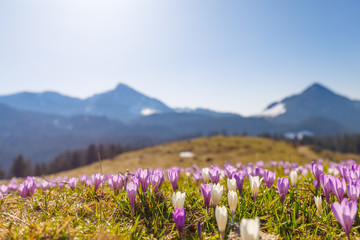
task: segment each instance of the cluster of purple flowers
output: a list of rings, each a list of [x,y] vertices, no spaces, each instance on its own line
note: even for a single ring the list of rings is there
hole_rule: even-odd
[[[245,181],[249,181],[251,192],[255,203],[260,188],[263,182],[265,191],[277,190],[282,204],[286,204],[286,197],[289,191],[290,180],[294,191],[296,187],[296,183],[299,174],[308,179],[308,171],[312,173],[314,187],[317,193],[323,192],[327,203],[331,204],[331,208],[335,217],[343,228],[349,239],[352,225],[357,212],[357,202],[360,196],[360,167],[352,160],[338,164],[330,162],[326,174],[324,171],[323,160],[301,166],[288,162],[278,161],[266,162],[260,161],[246,165],[239,163],[234,166],[227,162],[223,169],[218,165],[202,168],[196,166],[184,169],[177,167],[173,167],[166,170],[160,169],[151,170],[139,168],[136,172],[129,172],[127,176],[120,174],[103,175],[99,173],[88,176],[84,175],[79,178],[58,177],[51,180],[39,179],[28,177],[24,180],[13,179],[6,185],[0,185],[0,200],[13,191],[17,191],[22,198],[29,199],[40,188],[43,192],[56,186],[60,189],[65,186],[73,190],[78,187],[85,186],[97,191],[106,184],[116,192],[125,189],[127,194],[132,216],[134,215],[137,194],[144,196],[150,192],[158,194],[165,179],[164,172],[165,172],[174,192],[175,196],[183,196],[177,191],[180,172],[184,172],[188,176],[192,176],[196,182],[200,182],[200,191],[203,197],[206,210],[208,214],[210,205],[215,209],[222,209],[219,213],[224,211],[218,204],[223,194],[223,188],[220,181],[227,180],[228,199],[232,217],[238,203],[236,199],[243,194],[243,186]],[[173,219],[180,234],[183,230],[185,223],[185,209],[174,206]],[[288,177],[276,177],[276,171],[283,171]],[[321,206],[321,197],[317,197],[317,206]],[[197,225],[201,236],[201,221]],[[338,202],[330,202],[336,198]],[[274,185],[276,180],[276,188]]]

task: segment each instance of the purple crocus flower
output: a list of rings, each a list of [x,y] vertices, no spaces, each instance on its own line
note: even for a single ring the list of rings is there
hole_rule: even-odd
[[[177,208],[176,208],[174,213],[173,211],[173,218],[176,226],[179,232],[179,234],[181,234],[185,224],[185,209],[181,208],[182,209]]]
[[[228,177],[226,178],[232,179],[233,175],[236,171],[236,168],[229,164],[226,164],[224,169],[225,175]],[[239,167],[241,166],[240,164]]]
[[[335,178],[330,181],[330,184],[333,192],[338,199],[339,202],[341,202],[344,197],[346,190],[346,183],[345,179],[341,179],[338,177],[337,176],[335,180]]]
[[[212,184],[202,184],[201,182],[201,192],[204,199],[204,200],[206,207],[208,215],[209,213],[209,207],[211,196],[211,192]]]
[[[244,175],[242,171],[239,171],[235,173],[234,172],[233,176],[236,181],[236,184],[239,191],[239,195],[241,195],[243,189]]]
[[[137,170],[139,171],[138,178],[141,184],[142,192],[145,193],[147,191],[149,183],[150,183],[149,178],[150,174],[149,169],[146,169],[144,170],[140,168]]]
[[[360,192],[360,180],[356,180],[358,181],[353,181],[349,182],[348,186],[347,187],[347,194],[349,198],[350,202],[351,201],[357,202],[359,198]]]
[[[176,192],[178,180],[179,178],[179,170],[174,168],[170,168],[172,169],[168,169],[167,172],[168,178],[172,185],[173,191]]]
[[[347,182],[351,181],[350,172],[350,168],[347,166],[338,166],[338,169],[341,177],[345,179]]]
[[[122,188],[123,188],[125,180],[125,179],[124,175],[120,174],[115,174],[117,175],[110,175],[108,178],[108,185],[109,187],[115,189],[113,190],[118,190]]]
[[[348,199],[344,198],[341,202],[341,205],[337,202],[331,204],[331,208],[335,217],[344,229],[348,239],[350,240],[350,234],[351,228],[357,212],[357,203],[353,201],[349,203]]]
[[[9,191],[13,191],[17,190],[19,186],[13,178],[8,184],[7,186]]]
[[[254,171],[254,176],[256,176],[263,177],[264,175],[264,170],[262,168],[256,167]]]
[[[1,185],[0,188],[0,193],[2,193],[2,195],[6,195],[8,192],[9,191],[8,186],[4,185]]]
[[[35,193],[36,189],[36,182],[35,178],[27,178],[24,182],[24,184],[26,187],[28,191],[28,195],[29,197],[33,195]]]
[[[23,198],[24,198],[28,197],[29,193],[28,189],[25,184],[20,184],[18,188],[19,195]]]
[[[80,181],[82,185],[86,185],[85,184],[87,180],[87,175],[83,175],[80,177]]]
[[[138,186],[135,182],[131,181],[127,183],[126,188],[127,194],[129,199],[129,203],[131,207],[131,215],[133,218],[134,205],[137,192],[138,188]]]
[[[215,167],[214,165],[212,166],[211,167],[209,171],[209,175],[212,183],[213,183],[217,184],[219,181],[221,171],[220,167],[216,165]]]
[[[97,191],[97,189],[103,185],[104,181],[104,176],[99,173],[95,174],[91,176],[92,182],[95,188],[95,191]]]
[[[334,176],[330,175],[321,174],[320,177],[320,183],[324,193],[327,203],[329,203],[329,199],[332,188],[331,187],[331,181],[335,181]]]
[[[193,177],[196,182],[203,181],[202,174],[202,172],[198,170],[193,173]]]
[[[313,174],[315,178],[314,183],[315,188],[317,189],[319,185],[319,180],[320,176],[323,172],[323,166],[320,164],[318,164],[313,161],[311,164],[311,169]]]
[[[271,186],[272,186],[274,182],[276,177],[276,173],[274,172],[268,171],[270,170],[265,170],[264,173],[264,182],[266,186],[266,187],[271,188]]]
[[[44,179],[41,183],[42,192],[46,191],[47,189],[52,188],[56,186],[56,183],[45,180]]]
[[[313,161],[312,163],[311,161],[311,171],[313,174],[315,178],[314,183],[315,188],[317,189],[319,186],[320,176],[324,171],[324,167],[320,164],[317,163]]]
[[[163,171],[159,169],[160,170],[156,170],[151,174],[150,179],[151,184],[153,187],[155,193],[157,193],[159,190],[165,179],[164,176]]]
[[[280,196],[282,202],[284,202],[286,196],[288,192],[289,186],[289,182],[288,178],[278,178],[277,182],[277,186]]]
[[[78,184],[79,179],[74,177],[73,177],[69,179],[69,185],[72,190],[74,190],[75,189],[77,184]]]

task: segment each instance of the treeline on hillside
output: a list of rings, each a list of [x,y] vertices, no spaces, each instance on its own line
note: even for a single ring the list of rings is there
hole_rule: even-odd
[[[302,139],[299,142],[304,145],[313,145],[322,148],[334,151],[336,151],[344,153],[351,153],[360,154],[360,134],[352,135],[344,134],[346,135],[342,135],[333,137],[308,137],[306,136]]]
[[[33,175],[36,176],[44,175],[72,169],[92,163],[98,161],[100,156],[100,159],[106,159],[115,157],[117,155],[127,151],[136,149],[136,147],[130,146],[124,146],[120,144],[98,144],[100,145],[91,144],[85,149],[79,150],[67,151],[60,154],[52,161],[48,163],[36,163],[34,166],[29,159],[24,158],[22,155],[18,155],[13,161],[7,177],[24,177]],[[6,174],[0,169],[0,179],[6,178]]]
[[[351,153],[360,154],[360,134],[347,134],[335,136],[304,136],[300,139],[288,139],[280,134],[276,134],[264,133],[259,135],[261,137],[269,138],[277,140],[285,140],[293,142],[295,144],[308,145],[312,145],[314,150],[325,149],[338,152],[345,153]]]

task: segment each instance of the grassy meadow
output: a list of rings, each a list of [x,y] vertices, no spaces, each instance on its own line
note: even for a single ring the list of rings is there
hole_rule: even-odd
[[[219,164],[222,168],[225,161],[231,161],[238,171],[249,171],[257,167],[275,172],[277,177],[288,177],[290,168],[298,172],[297,186],[290,186],[283,203],[275,182],[271,187],[265,187],[264,181],[261,185],[256,199],[254,203],[248,175],[244,179],[243,190],[237,192],[238,198],[233,223],[228,210],[225,239],[240,239],[239,226],[241,219],[258,217],[260,221],[260,239],[346,239],[345,232],[334,216],[329,204],[338,201],[332,194],[328,205],[321,188],[315,188],[313,182],[314,178],[307,164],[314,158],[320,158],[326,155],[334,161],[343,160],[350,158],[359,159],[359,157],[333,153],[326,151],[315,153],[309,148],[300,147],[284,142],[260,138],[242,137],[214,137],[209,139],[203,138],[187,141],[171,143],[122,154],[114,159],[102,161],[102,174],[130,171],[126,178],[127,182],[132,181],[130,176],[138,167],[154,169],[160,167],[165,169],[176,166],[181,168],[176,190],[185,193],[184,209],[186,213],[186,221],[181,235],[177,230],[172,214],[175,210],[172,201],[173,188],[164,170],[165,180],[157,194],[150,185],[145,193],[139,188],[136,194],[133,217],[131,213],[131,208],[125,185],[115,191],[105,179],[96,191],[92,183],[78,181],[73,191],[69,186],[69,177],[79,177],[84,174],[89,175],[100,172],[99,163],[55,175],[35,178],[38,185],[34,194],[23,199],[16,190],[8,191],[0,201],[0,239],[7,239],[199,239],[197,225],[200,221],[202,239],[221,239],[213,208],[207,213],[200,187],[204,180],[196,181],[193,175],[204,167],[209,167],[213,164]],[[218,206],[228,206],[228,191],[227,178],[222,172],[219,183],[224,189]],[[360,237],[358,229],[360,220],[357,214],[350,236],[355,239]],[[189,159],[179,159],[179,151],[192,151],[196,157]],[[322,196],[322,210],[318,211],[314,201],[314,196]],[[45,188],[40,187],[44,181],[57,182],[53,186]],[[328,161],[324,159],[324,173],[327,173],[329,168]],[[281,159],[281,164],[266,164]],[[20,184],[24,181],[19,179],[13,182]],[[2,181],[4,185],[9,185],[9,181]],[[307,174],[301,173],[305,169],[309,170]],[[195,164],[200,168],[189,168]],[[56,176],[58,180],[51,180]]]

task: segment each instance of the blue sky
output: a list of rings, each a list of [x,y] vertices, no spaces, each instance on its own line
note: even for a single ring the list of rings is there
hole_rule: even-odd
[[[278,0],[274,1],[232,0],[225,1],[211,0],[154,0],[150,1],[128,0],[101,1],[83,0],[0,1],[0,95],[22,91],[35,91],[54,90],[71,96],[84,97],[114,88],[119,82],[124,83],[150,96],[158,98],[172,107],[204,107],[222,111],[229,111],[247,115],[258,113],[269,104],[286,96],[299,92],[314,82],[321,82],[337,92],[355,99],[360,99],[360,2],[353,0],[346,1],[324,0]]]

